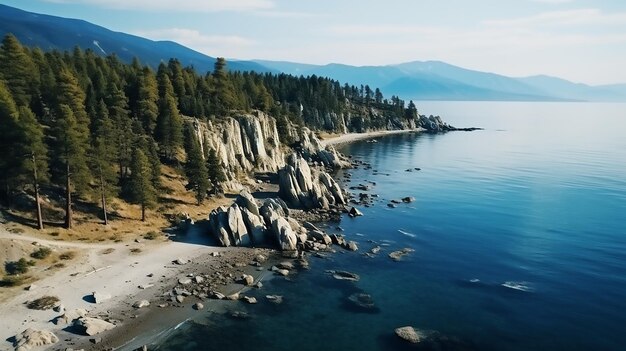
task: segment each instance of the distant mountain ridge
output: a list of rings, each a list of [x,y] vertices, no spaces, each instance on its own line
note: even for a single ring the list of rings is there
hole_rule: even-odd
[[[167,62],[171,58],[176,58],[185,66],[194,66],[198,71],[203,72],[212,71],[216,59],[171,41],[155,41],[124,33],[112,31],[85,21],[33,13],[0,4],[0,36],[11,32],[25,45],[31,47],[39,47],[44,50],[71,50],[76,46],[86,49],[90,49],[99,54],[106,55],[114,53],[124,62],[131,62],[135,56],[143,63],[156,68],[161,61]],[[229,61],[228,67],[232,70],[266,72],[272,71],[254,62],[246,61]]]
[[[418,61],[386,66],[353,66],[338,64],[316,65],[276,61],[254,60],[264,66],[290,74],[328,76],[343,82],[354,84],[367,84],[373,87],[380,87],[384,93],[398,95],[405,99],[424,100],[494,100],[517,101],[611,101],[626,102],[626,84],[621,84],[594,86],[572,82],[551,76],[537,76],[518,78],[466,69],[439,61]]]
[[[306,64],[283,61],[254,60],[250,61],[230,60],[228,66],[231,70],[282,73],[297,75],[315,75],[327,77],[353,85],[369,85],[372,89],[379,88],[387,96],[396,95],[406,100],[439,100],[534,101],[609,101],[626,102],[626,84],[591,86],[544,75],[518,78],[466,69],[439,61],[417,61],[387,66],[355,66],[333,63],[325,65]],[[124,33],[112,31],[85,21],[33,13],[0,4],[0,36],[11,32],[25,45],[45,49],[71,50],[76,46],[86,49],[91,49],[102,55],[115,53],[123,62],[129,62],[136,56],[142,63],[155,67],[161,62],[176,57],[184,66],[194,66],[200,73],[211,72],[216,59],[171,41],[155,41]]]

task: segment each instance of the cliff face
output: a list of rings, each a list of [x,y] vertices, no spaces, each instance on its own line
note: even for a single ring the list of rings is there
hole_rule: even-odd
[[[285,154],[281,148],[275,119],[261,112],[257,112],[253,115],[244,114],[215,123],[202,123],[194,119],[192,123],[204,150],[204,144],[216,151],[218,157],[224,166],[228,181],[222,185],[228,190],[238,190],[242,188],[237,179],[239,174],[249,173],[254,171],[265,172],[275,172],[285,165]]]

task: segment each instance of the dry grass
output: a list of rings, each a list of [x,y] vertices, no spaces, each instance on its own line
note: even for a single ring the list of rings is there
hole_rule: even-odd
[[[34,280],[33,279],[32,277],[28,275],[18,275],[16,276],[6,276],[0,280],[0,287],[14,287],[24,285]]]
[[[40,310],[46,310],[51,309],[60,301],[58,297],[54,296],[45,296],[32,301],[27,302],[27,306],[29,309]]]
[[[70,260],[74,259],[77,255],[78,254],[74,251],[67,251],[59,255],[59,259],[64,260]]]

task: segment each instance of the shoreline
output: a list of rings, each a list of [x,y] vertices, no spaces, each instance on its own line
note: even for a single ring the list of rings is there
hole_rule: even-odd
[[[364,140],[378,137],[398,134],[413,133],[421,133],[427,130],[423,128],[414,128],[416,129],[393,130],[389,130],[373,131],[361,133],[348,133],[320,140],[321,144],[323,147],[349,143],[361,140]]]
[[[176,286],[177,278],[185,276],[197,262],[203,262],[203,267],[195,267],[194,274],[224,272],[223,267],[216,267],[220,258],[211,256],[213,252],[236,253],[231,258],[238,262],[232,267],[239,267],[238,272],[253,275],[255,280],[273,278],[268,266],[280,262],[280,258],[275,258],[263,265],[264,269],[260,271],[249,265],[250,259],[261,249],[246,247],[225,247],[202,244],[178,242],[169,240],[157,242],[146,241],[109,244],[70,242],[55,242],[25,235],[11,234],[0,228],[0,238],[36,242],[56,249],[73,247],[83,250],[80,259],[68,262],[68,266],[34,283],[38,287],[30,291],[25,290],[0,304],[0,313],[3,317],[0,323],[0,336],[5,342],[0,345],[0,351],[13,350],[10,340],[27,328],[53,331],[61,341],[48,347],[61,349],[66,348],[132,350],[162,340],[179,326],[198,317],[207,317],[208,313],[224,313],[240,302],[190,296],[188,301],[180,304],[170,303],[165,309],[156,306],[165,300],[164,295]],[[93,336],[85,336],[64,330],[68,326],[50,324],[53,319],[63,314],[62,312],[30,310],[25,307],[26,302],[45,295],[58,296],[66,311],[72,311],[78,308],[86,309],[89,316],[115,321],[116,327],[109,331]],[[376,131],[361,133],[351,133],[320,140],[322,147],[342,144],[389,135],[424,132],[422,128],[404,130]],[[88,302],[88,296],[94,291],[103,292],[113,297],[99,305]],[[232,282],[221,290],[225,295],[243,291],[249,288]],[[150,306],[140,309],[132,308],[133,302],[146,299],[150,301]],[[179,258],[192,261],[187,265],[176,265],[171,262]],[[205,306],[204,310],[198,311],[192,308],[193,302],[202,302]],[[146,248],[144,252],[135,255],[129,250]],[[114,253],[103,255],[103,250],[112,248]],[[139,289],[141,285],[149,286],[149,289]],[[90,339],[98,340],[96,345]],[[35,350],[47,348],[38,346]]]

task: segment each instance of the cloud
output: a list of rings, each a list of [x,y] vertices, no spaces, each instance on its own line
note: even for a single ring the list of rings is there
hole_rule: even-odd
[[[588,8],[590,9],[578,9],[559,11],[544,12],[531,16],[509,19],[505,19],[484,21],[483,24],[491,26],[557,26],[580,25],[621,25],[626,24],[626,12],[605,13],[598,9]]]
[[[68,4],[91,5],[103,8],[111,9],[153,11],[162,12],[166,11],[187,12],[205,12],[238,11],[238,12],[249,11],[270,10],[274,8],[275,4],[273,0],[43,0],[49,2]]]
[[[261,17],[271,18],[286,19],[294,19],[311,18],[318,17],[321,15],[311,13],[291,11],[286,11],[264,10],[256,11],[255,10],[254,15]]]
[[[550,4],[563,4],[572,2],[574,0],[529,0],[532,2]]]
[[[168,40],[173,41],[210,56],[218,56],[232,58],[239,58],[249,51],[254,51],[257,44],[255,41],[248,38],[236,35],[208,35],[194,29],[182,28],[164,28],[166,29],[144,30],[133,31],[132,34],[147,38],[154,40]]]

